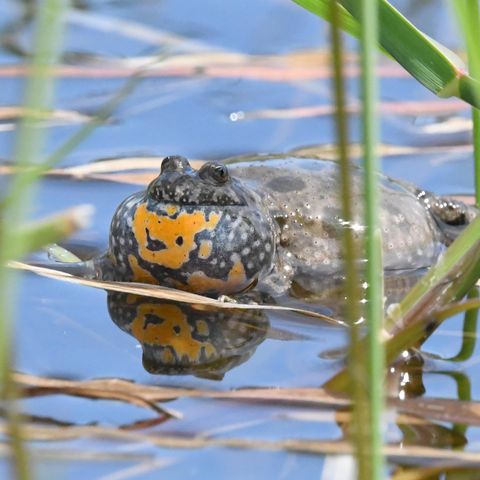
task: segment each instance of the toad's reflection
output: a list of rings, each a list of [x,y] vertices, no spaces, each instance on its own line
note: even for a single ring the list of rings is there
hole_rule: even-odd
[[[259,344],[265,339],[269,325],[267,318],[261,311],[249,310],[215,309],[210,307],[176,303],[157,299],[111,292],[108,296],[108,307],[111,318],[117,326],[137,339],[141,344],[143,351],[143,366],[149,373],[173,375],[182,374],[190,374],[200,377],[221,380],[226,372],[249,359]]]

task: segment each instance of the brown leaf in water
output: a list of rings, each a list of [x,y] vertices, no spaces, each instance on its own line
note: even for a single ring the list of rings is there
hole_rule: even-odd
[[[100,380],[95,380],[88,382],[77,382],[65,380],[36,377],[20,374],[14,374],[15,380],[23,391],[24,395],[28,397],[32,397],[56,394],[62,394],[94,399],[104,399],[121,401],[135,405],[140,407],[154,410],[155,412],[177,418],[182,417],[178,413],[159,407],[154,400],[149,399],[148,396],[144,395],[141,389],[136,389],[123,388],[123,381],[114,379],[110,379],[106,381]]]
[[[19,373],[14,373],[14,379],[20,388],[28,396],[55,394],[67,394],[92,398],[114,399],[132,403],[148,408],[157,402],[168,401],[181,397],[196,398],[205,398],[240,401],[278,403],[309,408],[316,408],[328,406],[336,409],[350,406],[350,402],[345,396],[333,395],[321,388],[248,388],[230,391],[203,390],[144,385],[118,379],[99,379],[84,381],[75,381],[41,377]],[[389,406],[402,414],[444,422],[480,426],[480,402],[444,399],[424,398],[400,400],[391,398],[387,401]]]
[[[353,448],[348,442],[342,441],[299,440],[289,439],[273,441],[267,440],[255,440],[244,438],[214,438],[177,436],[165,434],[160,435],[143,433],[102,426],[44,427],[35,425],[25,424],[22,427],[22,435],[26,440],[35,441],[65,441],[88,437],[133,442],[147,442],[153,445],[164,448],[183,449],[212,448],[212,447],[242,449],[268,450],[273,451],[283,450],[301,453],[330,454],[353,454]],[[469,451],[456,451],[417,446],[407,446],[385,445],[382,451],[391,459],[415,459],[423,462],[443,460],[448,461],[461,462],[465,465],[480,465],[480,453]],[[8,426],[1,424],[0,431],[5,435],[8,431]]]
[[[120,282],[93,280],[83,278],[71,275],[67,273],[48,268],[31,265],[24,263],[11,261],[8,265],[9,267],[32,272],[42,276],[62,281],[105,290],[127,293],[148,297],[174,301],[191,304],[200,305],[207,305],[223,309],[260,310],[265,310],[286,311],[320,319],[336,326],[345,326],[344,322],[314,311],[291,307],[263,304],[246,304],[236,303],[232,301],[224,301],[170,288],[154,285],[131,282]]]
[[[56,109],[58,110],[31,112],[30,116],[36,118],[38,127],[41,128],[55,127],[74,124],[85,123],[89,122],[93,118],[89,116],[75,111]],[[7,107],[0,107],[0,132],[9,132],[15,130],[19,121],[26,116],[26,111],[23,107],[13,106]]]
[[[50,176],[56,176],[70,178],[78,180],[98,180],[140,185],[144,186],[151,182],[159,174],[162,161],[166,156],[153,156],[149,157],[144,156],[140,157],[127,157],[121,158],[100,160],[82,165],[62,168],[56,168],[48,171],[45,175]],[[16,169],[15,165],[0,165],[0,173],[5,175],[14,173]],[[205,163],[201,160],[189,160],[192,167],[198,169]]]
[[[332,72],[329,64],[312,64],[308,59],[302,64],[300,56],[293,60],[293,56],[253,56],[215,51],[179,55],[160,59],[153,57],[148,57],[121,59],[98,59],[98,64],[92,65],[60,65],[53,69],[53,74],[62,78],[82,78],[86,79],[109,78],[126,78],[141,72],[143,77],[181,77],[240,78],[248,80],[257,80],[269,82],[285,82],[324,79],[331,79]],[[377,67],[377,75],[381,77],[396,78],[409,78],[409,74],[404,69],[392,63],[386,63]],[[25,76],[30,72],[27,65],[5,65],[0,67],[0,77],[8,78]],[[360,68],[356,65],[352,64],[345,67],[345,76],[355,78],[360,75]]]
[[[437,478],[442,474],[455,473],[461,473],[459,478],[466,479],[468,478],[473,479],[477,477],[473,476],[478,473],[477,469],[473,470],[469,467],[462,465],[461,461],[457,462],[453,461],[448,463],[444,462],[433,466],[414,468],[406,468],[408,469],[401,468],[394,473],[391,478],[393,480],[425,480]]]
[[[141,173],[132,172],[128,173],[124,173],[98,174],[94,174],[88,175],[84,177],[92,180],[97,180],[111,182],[115,182],[127,184],[143,186],[144,187],[152,181],[158,176],[158,172],[152,173],[146,173],[148,172]]]
[[[71,177],[77,179],[89,179],[115,182],[145,186],[158,176],[164,156],[155,156],[151,157],[128,157],[116,159],[110,159],[93,162],[83,165],[51,170],[48,175]],[[188,160],[193,168],[198,169],[203,165],[204,161],[198,160]]]
[[[81,449],[73,447],[69,449],[59,448],[38,448],[38,446],[34,448],[29,448],[29,457],[34,459],[49,460],[79,461],[80,462],[84,461],[89,462],[93,461],[106,462],[118,461],[122,462],[144,462],[152,460],[152,455],[141,453],[133,453],[122,451],[104,451]],[[3,442],[0,446],[0,457],[8,457],[12,455],[11,447]]]
[[[468,105],[464,102],[460,100],[426,100],[424,101],[415,101],[381,102],[378,107],[382,113],[391,115],[416,116],[451,115],[460,112],[468,110]],[[239,113],[238,120],[271,119],[295,119],[312,117],[327,116],[335,114],[336,110],[335,105],[318,105],[316,106],[297,107],[291,108],[264,109]],[[360,103],[352,103],[346,106],[347,113],[360,113],[362,107]]]
[[[250,388],[224,392],[212,390],[203,390],[145,385],[119,379],[101,379],[78,381],[49,378],[19,373],[14,373],[13,377],[18,386],[28,396],[46,395],[63,393],[82,397],[112,399],[133,403],[148,408],[155,402],[168,401],[182,397],[197,398],[207,398],[256,401],[308,404],[338,406],[346,406],[350,403],[345,398],[333,396],[318,388],[293,388],[289,389],[275,388]]]
[[[108,159],[77,166],[53,169],[47,172],[46,175],[57,176],[82,180],[88,179],[115,182],[145,186],[157,176],[164,156],[153,156],[151,157],[127,157],[115,159]],[[386,144],[379,144],[378,149],[378,154],[384,157],[392,156],[425,155],[439,154],[440,155],[470,153],[474,148],[470,145],[424,146],[405,146]],[[287,155],[307,156],[321,159],[336,160],[338,156],[336,144],[324,144],[297,148],[290,151]],[[362,146],[358,144],[351,144],[349,152],[351,158],[360,158],[362,154]],[[254,160],[258,156],[246,155],[224,159],[228,163]],[[15,165],[0,165],[0,174],[10,174],[15,172]],[[453,197],[469,203],[474,203],[471,196],[458,195]],[[205,160],[191,160],[191,165],[197,169],[204,164]]]
[[[276,416],[278,418],[303,422],[330,423],[334,422],[338,424],[346,424],[352,422],[352,415],[351,411],[344,410],[326,409],[322,410],[318,409],[308,409],[300,410],[299,409],[280,414]],[[415,425],[430,426],[433,424],[426,419],[424,419],[413,415],[401,414],[397,414],[394,419],[395,425]]]
[[[74,123],[85,122],[91,119],[89,115],[82,114],[76,111],[57,109],[49,111],[39,112],[35,115],[40,119],[47,120],[54,120],[69,123]],[[0,121],[11,120],[18,120],[26,115],[26,111],[24,107],[16,106],[0,106]]]
[[[70,176],[80,179],[94,174],[119,173],[125,173],[129,171],[148,170],[155,171],[157,175],[160,171],[161,164],[165,156],[142,156],[138,157],[129,157],[106,159],[88,163],[81,165],[50,170],[48,173],[53,175]],[[200,160],[188,160],[193,168],[199,168],[204,162]]]
[[[377,149],[377,154],[384,157],[389,156],[447,154],[471,153],[473,150],[472,144],[460,145],[436,146],[406,146],[386,144],[378,144]],[[317,157],[323,159],[329,159],[336,160],[338,157],[337,150],[337,146],[332,144],[323,144],[297,148],[289,152],[294,155]],[[349,147],[349,158],[360,158],[362,155],[362,144],[351,144]]]
[[[417,398],[419,399],[389,400],[389,405],[393,406],[402,412],[442,422],[454,423],[480,426],[480,403],[473,401],[466,401],[436,398]]]

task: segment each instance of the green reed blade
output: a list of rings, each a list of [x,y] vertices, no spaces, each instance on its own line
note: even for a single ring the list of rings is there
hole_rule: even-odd
[[[474,287],[468,294],[468,300],[449,304],[436,310],[429,319],[430,329],[436,328],[444,321],[457,314],[464,313],[464,321],[462,331],[462,344],[459,353],[452,357],[440,357],[443,361],[462,362],[468,360],[474,354],[477,337],[477,331],[478,311],[480,308],[480,302],[478,288]]]
[[[391,310],[385,321],[385,328],[391,333],[396,332],[401,324],[407,325],[417,320],[415,316],[416,311],[421,312],[424,317],[449,302],[463,297],[474,286],[480,275],[480,217],[477,217],[453,243],[441,258],[437,265],[430,270],[414,287],[404,298],[400,304]],[[439,298],[443,302],[433,302],[432,295],[437,291]]]
[[[454,356],[445,360],[456,362],[462,362],[471,358],[475,350],[477,337],[478,311],[480,307],[480,302],[477,298],[476,305],[469,305],[470,308],[465,313],[462,332],[462,344],[459,352]],[[478,289],[473,289],[468,296],[472,299],[472,295],[478,297]],[[451,312],[441,312],[448,315],[444,318],[448,318],[454,314]],[[440,319],[436,316],[436,322]]]
[[[437,312],[450,302],[459,300],[465,296],[475,284],[480,276],[480,217],[474,221],[450,247],[436,266],[431,269],[415,286],[405,297],[399,305],[392,309],[386,320],[386,329],[393,337],[387,342],[386,349],[387,361],[391,361],[405,349],[411,346],[429,334],[439,325],[435,320]],[[407,334],[411,327],[414,331],[417,324],[424,330],[415,335]],[[446,318],[439,316],[439,323]]]
[[[477,337],[478,312],[480,308],[480,301],[479,297],[480,293],[476,286],[468,292],[466,301],[452,303],[437,310],[431,318],[431,321],[434,325],[438,325],[447,319],[457,314],[464,313],[464,319],[462,331],[462,344],[459,353],[451,357],[440,357],[443,361],[462,362],[471,358],[475,350]]]
[[[40,176],[46,173],[70,153],[81,143],[86,139],[101,125],[106,122],[113,113],[115,109],[134,89],[138,84],[144,74],[143,70],[137,74],[132,76],[118,92],[100,109],[98,113],[69,138],[56,150],[40,163],[34,165],[30,165],[23,173],[23,181],[21,185],[18,189],[19,194],[26,189]],[[8,207],[15,199],[8,196],[0,202],[0,208]]]
[[[24,187],[31,182],[26,173],[38,160],[43,146],[44,129],[38,126],[39,118],[50,108],[53,95],[53,68],[57,60],[63,31],[63,21],[68,4],[67,0],[45,0],[37,4],[37,24],[33,43],[34,50],[30,72],[26,86],[24,106],[26,114],[19,126],[15,149],[15,158],[18,173],[13,177],[6,193],[10,201],[8,208],[3,205],[0,211],[3,226],[0,230],[0,381],[6,404],[7,416],[9,420],[9,430],[13,453],[16,478],[25,479],[30,478],[29,463],[21,439],[21,429],[16,404],[16,389],[10,377],[12,349],[12,322],[14,314],[16,275],[6,268],[7,261],[18,253],[24,251],[30,240],[13,227],[24,222],[32,202],[33,191]]]
[[[465,313],[465,317],[467,320],[467,315],[471,313],[474,314],[473,319],[476,319],[478,315],[478,309],[480,309],[480,302],[478,289],[475,286],[468,294],[468,300],[452,303],[436,310],[432,317],[436,322],[440,323],[453,316],[461,313]],[[476,329],[474,328],[463,329],[463,333],[473,337],[476,335]],[[454,358],[443,358],[443,360],[451,360]]]
[[[22,238],[23,240],[20,246],[11,244],[5,245],[3,255],[8,258],[13,260],[17,260],[27,254],[38,250],[48,245],[61,240],[71,235],[80,229],[86,228],[90,222],[90,216],[92,212],[92,207],[88,205],[83,205],[64,211],[43,219],[33,222],[29,222],[23,226],[15,227],[15,234],[17,238]]]
[[[456,399],[463,401],[471,401],[472,397],[471,390],[472,392],[470,377],[466,374],[462,372],[452,371],[441,371],[433,372],[436,375],[444,375],[454,380],[457,387],[457,394]],[[468,424],[462,423],[453,423],[452,426],[452,433],[460,435],[465,436],[468,428]]]
[[[361,0],[361,42],[363,142],[364,146],[364,159],[365,237],[366,268],[365,277],[367,283],[366,298],[366,311],[368,350],[368,376],[370,435],[370,461],[372,468],[371,479],[380,480],[384,475],[384,460],[382,452],[382,416],[384,405],[383,382],[385,365],[383,347],[380,341],[380,334],[383,322],[383,278],[382,241],[380,223],[380,194],[378,184],[379,159],[377,154],[378,134],[378,116],[377,112],[378,94],[378,85],[376,73],[378,22],[378,0]]]
[[[427,88],[440,97],[456,96],[475,106],[480,108],[480,101],[474,92],[480,87],[480,81],[466,73],[462,64],[455,55],[442,45],[430,38],[418,29],[386,0],[378,0],[379,10],[379,40],[382,47],[415,78]],[[337,0],[353,18],[343,15],[348,22],[347,31],[354,34],[356,30],[351,24],[352,18],[358,21],[361,17],[361,3],[357,0]],[[319,16],[328,20],[325,9],[330,0],[293,0],[298,4]]]
[[[457,386],[457,398],[462,401],[472,401],[472,390],[471,381],[469,375],[463,372],[455,371],[445,371],[439,370],[436,374],[449,376],[454,380]]]
[[[313,13],[331,23],[332,23],[331,0],[292,0],[296,3]],[[338,4],[337,12],[336,22],[338,23],[338,27],[354,36],[359,37],[360,35],[360,29],[358,21],[342,6]]]
[[[360,273],[357,267],[360,254],[360,245],[352,229],[347,228],[343,230],[342,245],[345,272],[344,293],[348,301],[345,306],[345,319],[349,325],[350,341],[348,368],[350,381],[349,390],[353,401],[352,424],[352,438],[357,461],[358,475],[359,480],[370,480],[373,470],[369,453],[371,441],[370,422],[364,419],[369,416],[367,382],[367,366],[362,360],[363,353],[359,348],[360,333],[359,320],[362,314],[360,306]],[[332,57],[334,76],[334,89],[336,109],[335,117],[339,158],[339,185],[341,190],[342,208],[342,218],[346,224],[353,222],[353,214],[354,208],[351,191],[351,167],[348,149],[348,119],[346,109],[345,83],[342,39],[340,28],[342,9],[335,1],[331,1],[330,17],[332,21],[331,35]]]
[[[473,77],[480,78],[480,53],[479,49],[480,43],[480,13],[478,0],[457,0],[451,1],[456,11],[465,39],[467,50],[469,68]],[[474,158],[476,203],[480,207],[480,110],[472,108]],[[476,99],[476,106],[480,101],[480,89],[476,88],[473,92]]]

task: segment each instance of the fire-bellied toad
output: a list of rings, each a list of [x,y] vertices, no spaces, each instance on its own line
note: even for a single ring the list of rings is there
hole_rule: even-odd
[[[90,276],[127,281],[154,283],[208,295],[235,294],[254,286],[277,295],[287,292],[293,284],[312,292],[319,279],[342,274],[341,238],[343,229],[350,228],[358,236],[362,234],[362,170],[353,168],[354,221],[348,223],[342,219],[337,166],[336,162],[309,158],[270,156],[257,161],[234,163],[228,166],[208,162],[196,171],[183,156],[171,156],[163,160],[160,175],[149,184],[147,188],[126,198],[116,210],[111,225],[108,252],[101,258],[89,263]],[[478,213],[476,208],[426,192],[412,185],[380,175],[380,221],[383,239],[383,261],[386,272],[422,269],[432,265],[444,249]]]

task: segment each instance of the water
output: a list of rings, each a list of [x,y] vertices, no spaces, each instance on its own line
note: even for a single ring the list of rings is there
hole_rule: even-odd
[[[142,348],[134,337],[122,331],[109,317],[106,292],[24,274],[22,280],[15,344],[17,370],[33,375],[80,380],[100,378],[121,378],[145,384],[226,391],[246,387],[317,387],[343,367],[346,331],[297,316],[265,314],[271,330],[262,329],[234,368],[201,377],[152,375],[142,366]],[[255,152],[284,152],[297,147],[334,142],[334,124],[331,116],[285,119],[231,120],[231,113],[333,104],[329,79],[301,79],[284,81],[250,78],[252,61],[245,57],[238,75],[217,77],[195,72],[178,76],[155,75],[138,82],[132,94],[123,100],[108,123],[100,127],[62,161],[62,165],[80,165],[106,157],[181,154],[190,158],[213,159]],[[81,70],[103,65],[105,75],[63,76],[57,84],[55,107],[87,114],[95,113],[127,82],[129,70],[114,77],[111,73],[131,57],[186,52],[237,52],[247,55],[283,55],[304,49],[327,48],[328,32],[324,23],[291,2],[274,0],[228,4],[218,1],[141,0],[136,2],[88,1],[69,20],[64,59]],[[324,456],[275,451],[226,449],[219,447],[200,449],[170,449],[153,446],[147,442],[86,437],[30,444],[36,478],[121,478],[114,475],[138,467],[138,478],[156,478],[162,474],[177,478],[201,478],[207,472],[214,478],[318,478],[324,465]],[[164,405],[184,416],[136,432],[160,436],[169,434],[187,438],[204,434],[209,438],[241,438],[276,441],[289,438],[335,440],[343,438],[342,428],[332,419],[320,423],[284,417],[298,408],[280,405],[235,403],[216,400],[180,398]],[[473,189],[469,129],[450,133],[431,133],[423,127],[451,120],[451,116],[404,116],[382,115],[382,143],[419,148],[414,155],[385,155],[382,166],[387,174],[409,180],[440,193],[471,193]],[[106,244],[111,215],[122,198],[140,188],[134,185],[98,181],[49,178],[43,180],[31,215],[36,218],[79,203],[94,203],[96,210],[91,226],[75,235],[71,242],[102,251]],[[469,386],[472,401],[479,398],[478,346],[469,360],[456,363],[435,359],[453,357],[461,347],[462,318],[448,319],[423,347],[429,354],[420,370],[427,397],[458,398],[459,379]],[[26,414],[81,425],[96,424],[110,428],[158,418],[151,410],[116,401],[80,399],[62,394],[22,400],[21,407]],[[418,25],[453,49],[459,46],[451,15],[442,3],[405,1],[395,2]],[[431,101],[435,97],[396,68],[394,76],[381,78],[382,101]],[[4,0],[0,4],[0,27],[18,51],[27,49],[32,25],[19,22],[22,2]],[[2,75],[8,65],[19,65],[25,60],[5,45],[0,50],[0,105],[17,105],[21,102],[22,78]],[[45,155],[59,146],[80,127],[76,124],[51,127]],[[14,133],[7,119],[0,126],[0,158],[11,159]],[[423,435],[403,440],[432,447],[440,436],[449,445],[449,435],[433,427]],[[469,428],[465,434],[455,436],[450,442],[474,450],[479,439],[478,428]],[[158,39],[162,31],[188,39],[187,47],[174,43],[166,50]],[[129,35],[126,27],[115,26],[116,19],[141,27],[141,33]],[[351,115],[352,141],[360,141],[358,116]],[[357,98],[358,84],[355,79],[349,81],[349,98]],[[401,441],[402,432],[391,426],[391,440]],[[7,479],[7,464],[0,464],[0,476]],[[443,145],[443,150],[431,154],[425,148]],[[455,115],[467,120],[468,110]],[[114,33],[104,29],[113,22]]]

